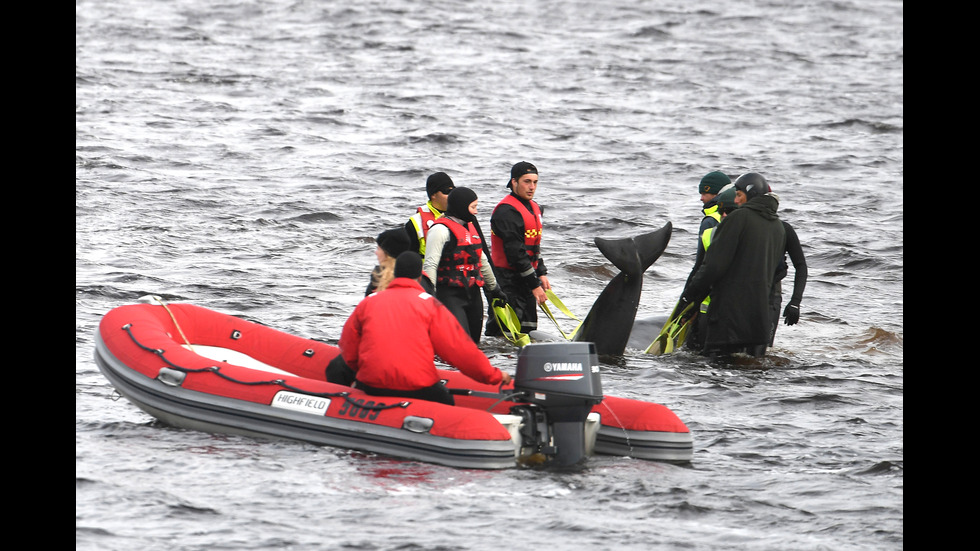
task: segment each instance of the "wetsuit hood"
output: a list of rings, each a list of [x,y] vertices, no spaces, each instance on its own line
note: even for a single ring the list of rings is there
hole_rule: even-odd
[[[478,199],[477,195],[472,189],[465,187],[456,187],[450,194],[447,201],[448,205],[445,213],[465,222],[472,222],[476,219],[469,211],[469,205],[474,201]]]
[[[778,210],[778,199],[773,193],[768,193],[751,199],[741,206],[742,209],[748,209],[758,213],[762,217],[769,220],[778,219],[777,208]]]

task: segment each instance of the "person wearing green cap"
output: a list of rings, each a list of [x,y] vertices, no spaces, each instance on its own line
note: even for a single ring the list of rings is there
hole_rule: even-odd
[[[726,186],[732,182],[729,176],[720,171],[712,171],[703,176],[699,183],[698,189],[702,203],[706,205]]]
[[[698,189],[703,206],[702,211],[704,215],[699,228],[699,239],[701,233],[709,227],[716,227],[720,222],[720,217],[718,214],[714,199],[722,190],[731,184],[731,178],[724,173],[719,171],[712,171],[705,175],[699,182]]]
[[[723,190],[734,189],[730,179],[727,175],[719,171],[713,171],[705,175],[699,183],[698,188],[703,206],[702,210],[703,216],[699,226],[698,235],[698,244],[695,265],[687,280],[689,282],[700,265],[704,252],[702,244],[704,232],[711,228],[717,227],[721,223],[722,216],[719,210],[719,204],[716,199]]]
[[[704,232],[719,225],[723,216],[719,211],[718,195],[724,190],[730,189],[734,191],[734,187],[727,175],[719,171],[714,171],[705,175],[701,180],[698,187],[703,205],[702,212],[704,216],[700,223],[698,233],[698,246],[694,268],[688,278],[688,284],[702,261],[704,250],[702,245]]]
[[[688,349],[697,351],[702,349],[704,344],[705,316],[710,304],[711,297],[707,296],[700,305],[697,319],[693,321],[688,332],[685,343]],[[719,215],[719,222],[738,207],[736,203],[736,190],[733,184],[728,184],[711,201],[714,209]],[[691,280],[702,264],[706,250],[710,245],[713,234],[717,230],[717,226],[712,226],[702,231],[695,263],[685,286],[685,292]]]
[[[706,233],[719,225],[723,217],[718,197],[725,191],[730,210],[736,207],[733,200],[735,191],[730,178],[724,173],[720,171],[712,171],[703,176],[699,182],[698,189],[703,206],[702,211],[703,217],[699,225],[695,263],[685,283],[685,290],[703,261],[704,253],[707,244],[705,240]],[[690,331],[686,342],[689,348],[698,348],[702,342],[697,338],[697,323],[694,323]],[[679,312],[675,307],[674,312]],[[727,196],[730,191],[731,197]]]

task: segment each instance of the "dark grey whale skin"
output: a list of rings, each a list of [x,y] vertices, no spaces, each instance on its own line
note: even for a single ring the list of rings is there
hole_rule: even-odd
[[[643,283],[643,273],[659,258],[666,248],[672,234],[672,224],[668,222],[661,229],[634,237],[620,238],[595,238],[596,245],[605,257],[621,271],[610,282],[595,301],[573,341],[596,343],[597,355],[622,355],[627,346],[644,350],[653,341],[667,317],[656,316],[637,321],[636,317]],[[556,338],[538,330],[529,334],[534,341],[552,341]]]

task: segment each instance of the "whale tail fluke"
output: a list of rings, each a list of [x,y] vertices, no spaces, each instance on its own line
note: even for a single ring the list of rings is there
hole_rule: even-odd
[[[642,274],[664,253],[671,236],[672,224],[668,222],[661,229],[631,238],[595,238],[596,245],[605,257],[621,271],[606,287],[594,303],[574,340],[594,342],[599,355],[622,355],[630,336],[638,307],[642,286]]]

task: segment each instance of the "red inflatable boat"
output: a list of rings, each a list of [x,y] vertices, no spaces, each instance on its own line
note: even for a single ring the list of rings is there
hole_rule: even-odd
[[[340,349],[320,341],[303,338],[234,316],[189,304],[165,304],[159,300],[116,307],[103,316],[96,333],[95,361],[116,391],[153,417],[172,426],[212,432],[298,440],[457,467],[494,469],[515,467],[530,459],[562,466],[579,463],[596,453],[675,462],[689,462],[694,449],[689,429],[670,409],[655,403],[602,395],[598,361],[593,344],[579,342],[530,344],[520,350],[514,383],[500,387],[478,383],[455,370],[440,370],[456,399],[456,406],[412,399],[370,396],[350,387],[325,382],[325,367]]]

